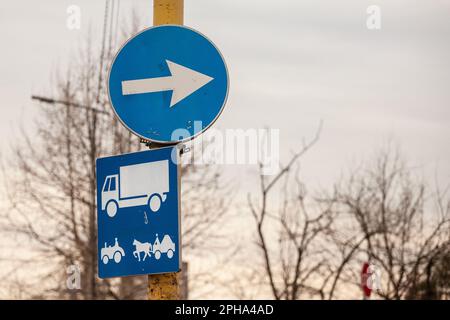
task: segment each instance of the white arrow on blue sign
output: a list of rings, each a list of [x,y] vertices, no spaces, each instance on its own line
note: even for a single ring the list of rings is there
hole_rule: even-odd
[[[102,158],[98,158],[96,163],[97,181],[98,272],[100,278],[104,278],[135,275],[176,272],[180,270],[179,178],[179,149],[175,146]]]
[[[229,83],[228,72],[222,55],[213,43],[203,35],[193,29],[182,26],[165,25],[146,29],[139,33],[126,42],[114,59],[110,69],[108,87],[111,104],[120,121],[131,131],[142,138],[152,141],[165,144],[177,143],[191,139],[204,131],[214,123],[222,111],[227,98]]]

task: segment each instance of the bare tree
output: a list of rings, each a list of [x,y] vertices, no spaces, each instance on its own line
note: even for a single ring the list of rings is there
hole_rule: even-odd
[[[439,300],[446,300],[450,299],[450,243],[446,243],[442,250],[437,250],[434,254],[428,257],[423,273],[415,284],[411,287],[409,289],[405,297],[407,299]]]
[[[449,214],[448,205],[438,212],[427,206],[427,200],[433,199],[433,193],[426,195],[426,186],[421,180],[414,178],[411,170],[390,147],[380,153],[373,165],[353,173],[349,179],[337,186],[335,194],[331,200],[338,206],[340,220],[335,233],[335,244],[345,252],[350,252],[346,265],[351,269],[349,278],[343,275],[344,282],[352,282],[355,277],[351,272],[360,269],[348,262],[369,261],[379,270],[381,288],[375,288],[379,296],[386,299],[400,299],[411,296],[427,273],[427,268],[439,257],[445,257],[448,251],[449,237]],[[341,240],[350,239],[354,241]]]
[[[274,299],[298,299],[304,297],[317,297],[323,299],[333,299],[357,295],[361,285],[360,274],[362,263],[368,261],[378,269],[376,275],[381,275],[380,282],[372,283],[375,293],[384,299],[425,298],[448,298],[448,274],[445,270],[448,263],[450,203],[442,192],[428,192],[425,183],[413,176],[413,170],[407,167],[398,154],[389,148],[379,154],[374,163],[353,172],[351,176],[336,185],[332,194],[322,192],[314,197],[308,196],[305,186],[293,171],[296,162],[315,142],[317,138],[304,146],[276,176],[267,178],[260,174],[259,203],[255,203],[254,197],[249,195],[248,204],[256,225],[257,244],[260,250],[261,263],[253,266],[256,275],[263,275],[259,278]],[[281,195],[278,203],[271,196],[277,193]],[[438,204],[433,208],[430,203]]]
[[[330,279],[328,263],[328,254],[324,239],[333,222],[333,210],[327,203],[320,204],[309,198],[304,185],[298,178],[298,174],[292,174],[299,159],[317,142],[320,132],[320,127],[315,138],[309,142],[304,144],[301,150],[295,154],[287,164],[274,176],[265,177],[261,171],[259,177],[260,186],[258,204],[249,194],[248,204],[256,226],[257,245],[260,251],[262,269],[258,263],[256,267],[263,276],[263,281],[268,287],[273,299],[298,299],[302,297],[314,296],[325,297],[324,291]],[[274,205],[273,194],[281,194],[281,200],[278,206]]]

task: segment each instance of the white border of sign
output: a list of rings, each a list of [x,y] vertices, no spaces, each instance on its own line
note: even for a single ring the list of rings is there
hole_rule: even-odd
[[[230,79],[227,65],[224,58],[222,54],[218,48],[210,39],[200,32],[190,27],[185,26],[183,25],[168,24],[162,25],[149,27],[142,30],[135,34],[126,41],[120,48],[115,55],[108,69],[107,84],[107,89],[109,101],[115,115],[124,126],[130,131],[137,136],[141,138],[158,144],[167,145],[171,145],[186,142],[192,140],[204,132],[212,126],[217,120],[222,113],[227,102],[230,84]],[[148,138],[139,134],[126,125],[119,116],[116,112],[111,99],[109,87],[110,79],[110,75],[111,69],[117,57],[125,46],[132,40],[136,37],[142,33],[151,29],[159,28],[169,26],[173,26],[188,29],[200,35],[212,44],[212,46],[216,49],[220,56],[224,65],[227,78],[227,86],[225,98],[219,112],[210,124],[206,127],[200,131],[189,137],[182,140],[168,141],[162,141]]]

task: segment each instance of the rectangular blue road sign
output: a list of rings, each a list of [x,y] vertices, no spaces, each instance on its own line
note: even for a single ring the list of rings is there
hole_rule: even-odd
[[[159,149],[102,158],[96,160],[97,180],[98,263],[99,278],[104,278],[135,275],[175,272],[180,271],[180,256],[179,187],[179,151],[177,147],[168,147]]]

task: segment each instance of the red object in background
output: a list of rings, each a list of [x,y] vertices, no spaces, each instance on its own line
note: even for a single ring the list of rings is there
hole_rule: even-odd
[[[372,290],[372,289],[367,286],[367,281],[370,276],[369,269],[369,263],[367,262],[366,261],[363,265],[362,271],[361,274],[361,285],[363,292],[365,298],[369,298],[371,294]]]

